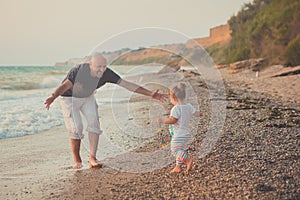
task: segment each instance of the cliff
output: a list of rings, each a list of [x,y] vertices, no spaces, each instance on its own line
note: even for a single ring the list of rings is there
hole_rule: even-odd
[[[199,38],[197,38],[187,41],[186,46],[186,48],[194,48],[196,44],[195,42],[196,42],[202,46],[203,48],[207,48],[216,43],[224,44],[229,42],[231,38],[231,32],[230,28],[228,24],[224,24],[226,25],[221,25],[210,29],[210,33],[209,37]]]
[[[189,65],[184,59],[178,59],[178,56],[173,54],[172,52],[179,52],[183,49],[188,53],[183,56],[188,57],[193,56],[193,50],[196,46],[200,46],[206,49],[215,44],[223,45],[230,42],[231,36],[231,31],[229,25],[225,24],[226,25],[221,25],[210,29],[210,33],[208,37],[201,38],[197,38],[189,40],[184,44],[177,44],[161,45],[148,48],[142,48],[135,50],[130,51],[124,54],[114,61],[113,64],[119,65],[123,64],[128,65],[137,65],[151,63],[158,63],[168,65],[172,63],[173,67],[175,62],[178,65]]]
[[[299,21],[300,17],[300,0],[256,0],[251,3],[245,4],[243,8],[239,11],[237,15],[230,18],[228,22],[232,31],[230,44],[226,47],[222,47],[226,63],[231,63],[242,60],[246,60],[252,58],[257,58],[261,57],[267,59],[269,65],[276,64],[282,64],[290,66],[295,66],[300,65],[300,25]]]
[[[184,65],[188,64],[185,61],[178,58],[178,55],[174,55],[173,52],[178,52],[183,49],[187,50],[191,56],[193,52],[193,48],[199,45],[203,47],[203,48],[207,48],[216,43],[221,44],[226,43],[230,41],[230,34],[231,32],[228,24],[224,24],[210,29],[210,33],[208,37],[201,38],[197,38],[189,40],[184,44],[169,44],[154,46],[146,48],[141,48],[133,50],[127,48],[112,52],[103,52],[103,54],[107,59],[109,64],[120,65],[138,65],[152,63],[167,64],[172,63],[172,65],[177,62],[177,65]],[[60,62],[55,64],[57,66],[73,66],[79,63],[89,61],[89,56],[84,58],[74,58],[64,62]]]

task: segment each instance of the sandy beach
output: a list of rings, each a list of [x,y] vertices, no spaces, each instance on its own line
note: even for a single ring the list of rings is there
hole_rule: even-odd
[[[207,131],[210,126],[211,104],[208,91],[205,82],[193,73],[185,72],[180,75],[183,81],[189,82],[197,97],[196,99],[204,116],[202,120],[193,122],[194,139],[189,149],[189,153],[194,160],[193,168],[190,174],[169,174],[174,164],[167,162],[157,169],[141,172],[137,169],[142,165],[134,160],[123,160],[132,170],[122,169],[115,165],[110,165],[114,159],[103,158],[104,165],[103,169],[88,169],[88,151],[82,147],[82,153],[84,169],[76,171],[69,168],[72,163],[72,159],[69,142],[66,133],[65,127],[59,126],[39,134],[21,137],[0,140],[1,151],[0,184],[0,199],[300,199],[300,151],[299,147],[300,131],[300,115],[299,82],[300,74],[273,78],[267,76],[272,72],[267,72],[259,78],[251,77],[247,73],[229,74],[226,69],[220,69],[226,89],[226,119],[221,134],[212,150],[204,157],[199,158],[199,150]],[[128,112],[118,126],[119,120],[114,120],[102,122],[104,118],[100,117],[101,126],[107,132],[107,136],[114,145],[114,140],[122,140],[124,145],[120,145],[120,149],[128,151],[149,153],[161,149],[157,135],[150,119],[154,116],[164,114],[167,109],[144,97],[135,95],[130,98],[130,102],[123,102],[129,105]],[[125,123],[133,123],[140,129],[144,129],[153,134],[141,140],[142,134],[121,136],[117,133],[127,127]],[[134,81],[138,83],[148,82],[148,89],[156,88],[156,84],[150,84],[151,76]],[[106,108],[100,108],[100,113],[113,113]],[[161,108],[156,114],[152,107]],[[169,159],[168,154],[164,152],[165,160]],[[150,159],[146,166],[154,161]],[[105,117],[114,117],[107,114]],[[118,112],[113,114],[118,117]],[[117,110],[122,108],[113,107]]]

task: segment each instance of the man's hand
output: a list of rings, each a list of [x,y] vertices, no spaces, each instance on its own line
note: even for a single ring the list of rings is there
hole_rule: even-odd
[[[163,94],[159,93],[159,90],[158,89],[152,93],[152,98],[153,98],[162,102],[165,102],[168,97],[168,94]]]
[[[47,110],[49,110],[50,106],[56,98],[62,94],[69,89],[73,87],[73,83],[69,80],[67,79],[53,92],[51,97],[47,98],[44,104],[46,105]]]
[[[138,85],[127,81],[122,79],[119,83],[119,85],[125,88],[130,91],[131,91],[148,96],[150,96],[155,99],[160,101],[163,102],[168,98],[168,94],[162,94],[158,92],[160,90],[157,90],[153,92]]]
[[[50,107],[50,106],[56,98],[56,97],[53,93],[52,96],[46,99],[45,103],[43,103],[47,106],[45,106],[48,111]]]

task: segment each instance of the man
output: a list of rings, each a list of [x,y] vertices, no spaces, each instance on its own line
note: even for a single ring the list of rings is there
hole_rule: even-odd
[[[70,70],[67,76],[61,84],[56,89],[49,98],[46,99],[45,104],[47,109],[49,110],[50,106],[57,97],[61,96],[60,101],[63,113],[65,124],[67,129],[71,144],[72,151],[74,159],[74,169],[79,169],[83,167],[80,155],[80,148],[81,140],[83,137],[83,126],[80,111],[86,119],[87,123],[87,128],[90,146],[90,153],[89,164],[90,168],[97,167],[102,167],[101,163],[97,162],[96,155],[99,140],[99,136],[102,132],[99,121],[97,105],[94,95],[95,90],[107,83],[112,83],[117,84],[131,91],[148,96],[161,101],[165,100],[168,96],[165,94],[160,94],[157,90],[153,92],[135,84],[124,80],[117,74],[107,67],[107,60],[99,53],[95,53],[92,57],[90,62],[88,63],[81,64]]]

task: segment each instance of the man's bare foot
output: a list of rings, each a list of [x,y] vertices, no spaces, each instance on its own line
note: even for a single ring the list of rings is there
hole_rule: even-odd
[[[191,158],[187,158],[186,160],[186,164],[187,168],[186,169],[186,173],[189,173],[190,169],[191,171],[193,161],[192,160]]]
[[[102,163],[96,162],[98,161],[94,159],[90,159],[89,163],[89,167],[92,168],[100,168],[104,165]]]
[[[72,168],[75,169],[81,169],[83,166],[81,162],[76,162],[73,166]]]
[[[179,173],[183,170],[182,169],[180,165],[176,165],[170,172],[171,173]]]

